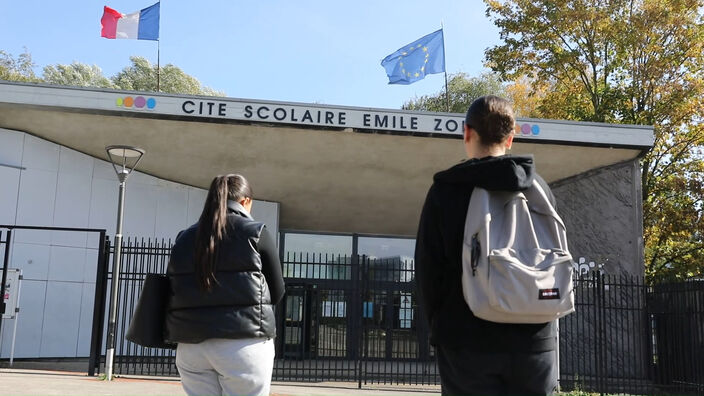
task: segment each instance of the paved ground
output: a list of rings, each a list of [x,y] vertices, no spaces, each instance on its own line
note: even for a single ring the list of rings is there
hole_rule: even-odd
[[[18,369],[0,368],[0,395],[7,396],[42,395],[113,395],[117,396],[138,395],[185,395],[178,379],[170,378],[119,377],[109,383],[97,377],[88,377],[85,373],[61,371]],[[356,383],[308,383],[274,382],[270,394],[279,396],[318,395],[369,395],[392,396],[416,396],[435,395],[439,394],[439,388],[430,386],[423,387],[419,386],[365,386],[359,390]]]

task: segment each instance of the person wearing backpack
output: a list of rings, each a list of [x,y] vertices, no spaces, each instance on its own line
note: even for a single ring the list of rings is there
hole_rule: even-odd
[[[467,303],[463,289],[463,275],[470,278],[472,273],[463,272],[463,250],[479,251],[480,247],[468,242],[464,227],[469,223],[468,206],[475,188],[489,191],[517,192],[539,187],[553,208],[556,201],[547,184],[536,172],[532,156],[506,155],[512,144],[515,121],[511,104],[506,100],[492,95],[479,98],[470,105],[466,115],[463,142],[468,159],[446,170],[435,174],[421,214],[416,243],[415,260],[419,302],[430,330],[430,343],[435,347],[443,395],[548,395],[553,393],[557,385],[556,370],[556,329],[554,320],[537,323],[504,323],[481,319],[475,315]]]

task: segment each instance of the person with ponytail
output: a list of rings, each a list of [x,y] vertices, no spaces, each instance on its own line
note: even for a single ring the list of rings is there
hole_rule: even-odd
[[[210,186],[199,222],[179,233],[173,246],[167,272],[170,281],[171,293],[167,307],[165,339],[177,344],[176,363],[184,389],[188,395],[268,395],[273,368],[275,325],[274,305],[280,301],[284,293],[284,285],[278,253],[273,238],[263,223],[257,222],[251,217],[252,189],[242,175],[231,174],[216,176]]]

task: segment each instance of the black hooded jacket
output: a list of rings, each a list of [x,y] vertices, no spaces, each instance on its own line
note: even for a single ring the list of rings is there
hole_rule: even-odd
[[[555,333],[554,324],[507,324],[490,322],[475,317],[464,300],[461,283],[462,267],[462,249],[464,226],[470,198],[474,187],[478,186],[490,190],[518,191],[528,188],[536,178],[548,194],[550,200],[555,206],[555,199],[545,181],[535,173],[532,156],[505,156],[468,160],[435,175],[433,184],[428,192],[421,216],[417,238],[415,256],[416,276],[421,307],[430,328],[430,344],[452,347],[465,347],[478,352],[534,352],[555,350]]]

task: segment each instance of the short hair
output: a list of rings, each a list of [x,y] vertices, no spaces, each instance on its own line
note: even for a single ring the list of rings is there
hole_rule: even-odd
[[[480,138],[480,142],[486,146],[490,146],[504,142],[514,131],[515,120],[512,106],[509,101],[500,97],[492,95],[487,95],[474,100],[468,109],[465,121],[466,125],[470,127],[476,131]]]

